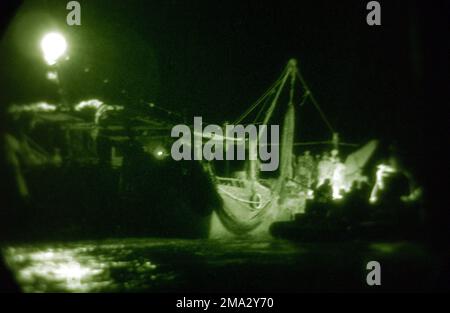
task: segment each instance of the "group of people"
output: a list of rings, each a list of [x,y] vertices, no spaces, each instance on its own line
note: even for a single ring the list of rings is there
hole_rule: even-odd
[[[332,195],[333,199],[338,199],[342,198],[341,191],[348,189],[345,180],[345,164],[341,161],[337,150],[335,149],[330,153],[326,152],[321,155],[313,156],[310,151],[306,151],[301,155],[294,158],[293,171],[293,180],[299,184],[302,189],[311,190],[317,189],[327,182],[332,186]]]
[[[392,180],[394,176],[404,177],[404,187],[397,200],[404,202],[413,202],[421,197],[422,189],[416,184],[409,171],[399,165],[395,156],[391,156],[383,161],[385,163],[379,163],[375,170],[374,175],[370,180],[361,173],[361,169],[355,170],[349,165],[341,161],[338,150],[334,149],[330,153],[326,152],[321,155],[313,156],[310,151],[305,151],[304,153],[293,158],[293,170],[292,181],[296,183],[298,189],[307,194],[309,199],[326,197],[330,200],[340,200],[350,193],[353,189],[361,190],[362,186],[370,191],[367,197],[367,201],[375,205],[383,194],[384,199],[388,194],[386,190],[393,188],[385,186],[387,182]],[[325,194],[322,190],[328,190]]]

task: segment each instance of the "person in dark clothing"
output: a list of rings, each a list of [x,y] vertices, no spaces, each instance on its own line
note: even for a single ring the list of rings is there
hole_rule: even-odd
[[[314,200],[308,201],[306,207],[305,212],[308,216],[320,218],[324,218],[327,214],[328,208],[331,202],[332,189],[330,180],[328,178],[315,192]]]

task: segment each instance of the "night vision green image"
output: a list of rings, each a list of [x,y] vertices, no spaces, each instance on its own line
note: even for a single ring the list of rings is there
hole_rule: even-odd
[[[246,1],[31,0],[9,2],[5,7],[0,37],[1,176],[0,221],[0,292],[48,293],[61,292],[270,293],[331,292],[408,292],[449,290],[448,248],[445,204],[434,210],[429,182],[432,164],[425,162],[427,143],[423,122],[428,62],[436,59],[427,36],[434,32],[425,1]]]

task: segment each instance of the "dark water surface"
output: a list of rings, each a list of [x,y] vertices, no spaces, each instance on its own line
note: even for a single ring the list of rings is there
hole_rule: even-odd
[[[271,239],[259,241],[241,240],[182,240],[150,238],[37,244],[4,246],[2,251],[6,261],[24,292],[159,292],[176,291],[180,292],[199,291],[262,291],[273,292],[374,290],[366,284],[367,262],[374,260],[380,262],[382,269],[382,290],[428,290],[432,288],[439,276],[439,261],[421,245],[407,242],[389,243],[319,243],[303,244]]]

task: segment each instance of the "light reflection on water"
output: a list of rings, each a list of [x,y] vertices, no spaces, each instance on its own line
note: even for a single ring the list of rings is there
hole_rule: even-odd
[[[276,254],[273,242],[258,242],[240,241],[226,242],[202,240],[139,239],[127,239],[113,241],[22,245],[8,247],[2,250],[6,261],[13,272],[23,291],[28,292],[85,292],[146,291],[158,290],[173,284],[177,284],[188,278],[182,275],[183,267],[202,266],[224,266],[244,263],[255,256],[267,256],[260,261],[276,262],[273,257],[283,263],[289,263],[289,256],[301,252],[286,243],[275,244]]]
[[[28,292],[120,292],[215,291],[234,291],[238,290],[253,291],[268,291],[321,290],[330,286],[331,290],[342,290],[342,282],[346,282],[345,288],[358,290],[365,287],[366,263],[371,260],[408,264],[403,273],[396,273],[397,277],[403,277],[403,282],[399,279],[399,283],[416,288],[422,288],[423,282],[415,277],[413,282],[409,282],[411,270],[415,267],[422,271],[432,264],[427,253],[420,246],[403,242],[397,243],[338,243],[322,244],[316,243],[302,244],[279,240],[252,241],[248,240],[184,240],[162,239],[122,239],[113,240],[42,244],[16,245],[3,248],[2,252],[7,263],[23,291]]]
[[[95,290],[96,288],[107,287],[110,283],[105,263],[90,257],[82,254],[75,249],[52,249],[52,248],[34,251],[30,251],[25,248],[11,248],[6,251],[6,257],[9,263],[14,268],[18,269],[17,274],[17,279],[24,287],[24,291],[35,292],[55,291],[55,290],[79,292]]]

